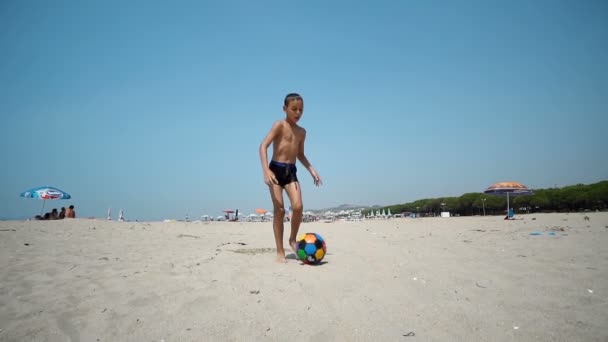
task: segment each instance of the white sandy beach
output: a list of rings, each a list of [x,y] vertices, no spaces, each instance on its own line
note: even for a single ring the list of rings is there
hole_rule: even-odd
[[[304,223],[300,230],[318,232],[327,240],[328,254],[320,266],[306,266],[291,257],[288,264],[276,264],[271,223],[185,223],[138,223],[82,219],[55,221],[0,221],[0,341],[411,341],[608,341],[608,213],[518,215],[519,220],[503,221],[501,216],[403,219],[358,222]]]

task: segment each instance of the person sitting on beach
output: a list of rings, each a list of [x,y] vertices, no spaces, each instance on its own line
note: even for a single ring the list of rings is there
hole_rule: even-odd
[[[62,207],[59,213],[58,219],[64,219],[65,217],[66,212],[66,208],[64,207]]]
[[[76,216],[75,210],[74,209],[74,205],[70,205],[66,211],[65,217],[68,218],[75,218]]]
[[[505,216],[505,220],[514,219],[514,214],[515,216],[514,210],[511,208],[510,208],[507,213],[506,218]]]
[[[56,208],[53,208],[50,214],[50,219],[53,220],[57,220],[59,216],[58,211]]]
[[[296,238],[302,218],[303,208],[301,190],[296,173],[296,159],[300,161],[312,176],[314,184],[318,186],[322,184],[322,179],[310,163],[304,153],[304,144],[306,136],[306,130],[296,124],[303,114],[303,100],[300,95],[292,93],[285,96],[283,110],[287,114],[284,120],[276,121],[260,145],[259,151],[263,172],[264,182],[268,185],[274,209],[273,229],[277,251],[277,262],[287,262],[283,245],[284,223],[285,212],[283,194],[284,189],[287,193],[293,210],[289,243],[296,254]],[[267,149],[272,144],[273,150],[272,160],[268,163]]]

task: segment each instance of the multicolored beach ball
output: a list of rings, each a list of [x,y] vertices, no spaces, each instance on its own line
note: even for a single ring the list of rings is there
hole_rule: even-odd
[[[297,242],[297,255],[300,260],[307,264],[318,264],[324,257],[326,253],[326,245],[325,241],[322,236],[316,233],[305,233],[300,236]]]

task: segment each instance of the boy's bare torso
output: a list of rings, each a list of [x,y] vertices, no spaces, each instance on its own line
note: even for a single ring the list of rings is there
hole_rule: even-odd
[[[279,129],[273,141],[273,151],[272,160],[279,162],[294,164],[299,155],[302,150],[302,146],[306,132],[304,128],[294,124],[290,124],[286,121],[280,121]]]

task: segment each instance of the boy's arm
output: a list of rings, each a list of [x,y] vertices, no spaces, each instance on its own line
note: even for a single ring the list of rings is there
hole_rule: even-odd
[[[273,142],[279,131],[281,126],[279,120],[273,124],[271,129],[264,139],[260,145],[259,149],[259,153],[264,177],[264,182],[269,185],[273,184],[279,184],[273,172],[269,169],[268,164],[267,150],[271,143]]]
[[[322,185],[322,180],[320,176],[308,160],[304,152],[304,144],[306,136],[306,132],[304,129],[304,135],[299,148],[298,159],[307,170],[308,170],[312,177],[315,185],[318,186]]]

